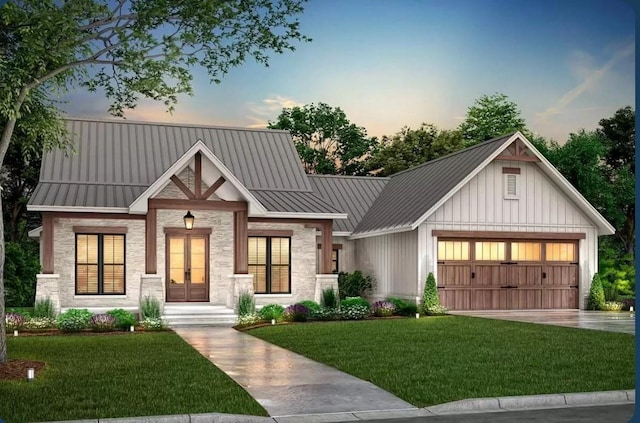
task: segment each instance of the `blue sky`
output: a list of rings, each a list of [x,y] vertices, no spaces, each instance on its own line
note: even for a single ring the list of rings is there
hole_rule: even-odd
[[[351,121],[366,128],[370,135],[393,134],[405,125],[416,127],[422,122],[432,123],[441,128],[452,129],[460,123],[475,99],[484,94],[504,93],[519,106],[530,130],[563,143],[569,134],[581,128],[594,129],[601,118],[611,116],[618,108],[635,104],[635,18],[631,6],[624,0],[534,0],[530,1],[482,0],[310,0],[301,19],[302,31],[314,40],[310,43],[300,44],[295,52],[272,57],[269,69],[251,62],[232,70],[220,84],[210,84],[206,72],[194,70],[194,97],[181,97],[173,115],[166,114],[163,104],[144,101],[127,115],[128,119],[244,126],[264,126],[268,120],[274,120],[283,107],[321,102],[343,108]],[[78,91],[69,96],[68,113],[77,116],[107,116],[107,102],[101,96]]]

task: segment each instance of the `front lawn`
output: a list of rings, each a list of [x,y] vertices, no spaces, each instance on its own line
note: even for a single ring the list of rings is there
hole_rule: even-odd
[[[17,381],[0,381],[0,419],[13,423],[32,421],[42,421],[212,412],[259,415],[266,416],[265,410],[243,389],[173,332],[111,335],[8,337],[9,358],[47,362],[46,368],[38,374],[35,382]]]
[[[247,332],[255,336],[339,369],[372,383],[419,407],[470,398],[518,395],[633,389],[635,376],[634,335],[457,316],[443,316],[414,319],[298,324],[258,328]]]

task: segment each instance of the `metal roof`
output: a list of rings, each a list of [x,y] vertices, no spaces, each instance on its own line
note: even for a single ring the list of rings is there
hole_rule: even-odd
[[[287,191],[251,190],[251,192],[258,200],[262,204],[270,211],[276,212],[295,213],[343,213],[341,211],[322,199],[313,192]],[[344,220],[342,219],[335,222]]]
[[[127,207],[137,196],[154,182],[174,163],[200,139],[249,190],[312,191],[288,132],[263,129],[247,129],[177,124],[122,121],[112,120],[93,120],[73,118],[67,120],[67,126],[77,153],[72,154],[56,149],[44,154],[40,174],[40,182],[28,204],[45,206]]]
[[[364,217],[356,227],[355,233],[361,233],[410,226],[448,193],[513,135],[514,133],[490,140],[398,173],[391,176],[389,181]]]
[[[326,201],[331,204],[340,211],[348,214],[348,218],[344,220],[335,220],[333,224],[333,231],[338,232],[353,232],[360,221],[365,215],[380,193],[389,180],[389,178],[383,177],[361,177],[345,176],[323,175],[307,175],[315,192]]]

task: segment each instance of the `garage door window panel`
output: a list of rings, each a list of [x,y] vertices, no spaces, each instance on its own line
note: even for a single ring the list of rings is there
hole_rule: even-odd
[[[540,262],[542,258],[541,257],[542,246],[541,243],[533,242],[511,242],[511,260],[514,261],[520,262],[524,261],[529,262]]]
[[[480,261],[504,261],[506,257],[506,243],[502,241],[480,241],[475,243],[475,260]]]
[[[438,261],[468,261],[470,258],[470,243],[467,241],[438,241]]]
[[[576,247],[575,243],[549,242],[546,245],[545,257],[546,261],[551,262],[576,262]]]

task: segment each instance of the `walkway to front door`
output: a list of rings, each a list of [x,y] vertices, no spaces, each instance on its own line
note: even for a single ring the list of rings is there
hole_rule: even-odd
[[[217,327],[181,327],[173,330],[250,393],[267,411],[272,416],[387,410],[415,410],[415,407],[372,384],[274,345],[231,328]]]
[[[635,317],[634,313],[626,312],[608,312],[577,310],[528,310],[526,311],[452,311],[449,313],[468,316],[517,321],[561,326],[588,329],[635,334]]]

